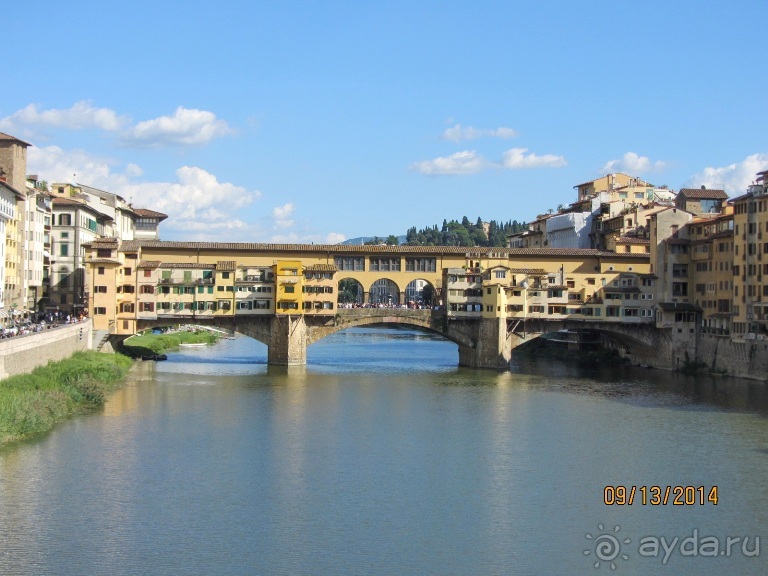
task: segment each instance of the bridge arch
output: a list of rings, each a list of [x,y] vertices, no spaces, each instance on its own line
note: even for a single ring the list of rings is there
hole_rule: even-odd
[[[405,288],[405,303],[410,304],[413,302],[415,304],[422,304],[428,306],[438,303],[435,301],[436,295],[436,290],[434,284],[425,279],[420,278],[411,281]]]
[[[439,335],[461,347],[475,348],[476,340],[471,334],[448,327],[440,320],[435,320],[432,316],[432,311],[428,309],[417,310],[401,309],[386,309],[370,308],[368,309],[340,310],[332,322],[316,326],[308,325],[306,344],[308,346],[332,334],[349,328],[365,326],[401,326],[417,328],[427,332]]]
[[[337,292],[338,296],[337,301],[339,304],[348,305],[363,304],[365,300],[365,291],[363,286],[357,279],[350,277],[345,277],[340,279],[337,285]]]
[[[401,304],[401,293],[398,284],[389,278],[380,278],[370,285],[368,299],[368,303],[376,305],[380,304],[385,305],[397,305]]]

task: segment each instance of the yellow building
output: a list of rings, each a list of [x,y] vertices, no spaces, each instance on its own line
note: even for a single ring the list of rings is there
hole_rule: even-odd
[[[768,337],[768,241],[768,171],[758,173],[758,183],[750,186],[747,193],[731,200],[734,208],[733,297],[733,332],[735,337],[754,339]]]
[[[334,314],[337,303],[337,284],[335,279],[336,269],[335,265],[327,264],[317,264],[304,267],[303,272],[304,279],[302,288],[303,298],[303,304],[302,309],[305,314],[319,315],[326,314]]]
[[[296,259],[292,260],[277,260],[274,266],[274,270],[276,282],[276,312],[278,315],[283,314],[300,314],[303,310],[303,265],[301,260]]]
[[[595,196],[603,192],[609,193],[609,200],[628,199],[630,188],[643,191],[647,188],[653,188],[653,186],[638,178],[622,173],[611,173],[595,180],[579,184],[573,187],[577,190],[577,198],[579,202]],[[623,192],[626,196],[620,197]]]
[[[702,331],[709,334],[729,335],[732,315],[733,275],[733,208],[728,206],[724,214],[713,216],[705,216],[694,218],[688,225],[691,242],[691,271],[693,275],[693,302],[702,309]]]

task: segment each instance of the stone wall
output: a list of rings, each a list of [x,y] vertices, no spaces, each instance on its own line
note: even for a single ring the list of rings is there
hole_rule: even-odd
[[[51,361],[58,361],[70,357],[74,352],[90,349],[92,345],[92,325],[90,319],[82,322],[45,330],[39,333],[0,340],[0,379],[19,374],[28,373],[38,366],[44,365]]]
[[[702,335],[699,344],[699,359],[706,364],[715,373],[726,373],[732,376],[762,380],[768,380],[768,340],[756,340],[734,341],[729,338],[711,335]]]

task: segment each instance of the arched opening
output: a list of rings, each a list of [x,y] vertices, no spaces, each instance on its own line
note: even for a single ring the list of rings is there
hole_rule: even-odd
[[[360,282],[352,278],[342,278],[338,284],[338,307],[353,307],[361,305],[364,303],[364,288]]]
[[[436,292],[433,285],[425,279],[417,279],[410,282],[406,288],[405,293],[405,303],[410,307],[430,307],[436,303]]]
[[[397,306],[401,304],[400,299],[400,293],[398,285],[390,279],[379,279],[372,284],[369,290],[369,297],[368,301],[371,305],[380,306]]]

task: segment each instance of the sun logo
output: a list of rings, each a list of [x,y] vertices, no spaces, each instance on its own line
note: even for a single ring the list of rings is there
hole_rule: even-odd
[[[615,560],[620,557],[624,560],[628,560],[629,556],[621,553],[621,548],[622,544],[629,544],[631,541],[628,537],[621,542],[616,535],[620,530],[620,526],[616,525],[611,533],[605,531],[603,524],[598,524],[599,533],[594,537],[589,532],[584,536],[594,543],[593,548],[584,550],[584,555],[587,556],[594,552],[597,560],[594,564],[595,569],[600,568],[602,562],[609,563],[611,570],[616,570],[616,565]]]

